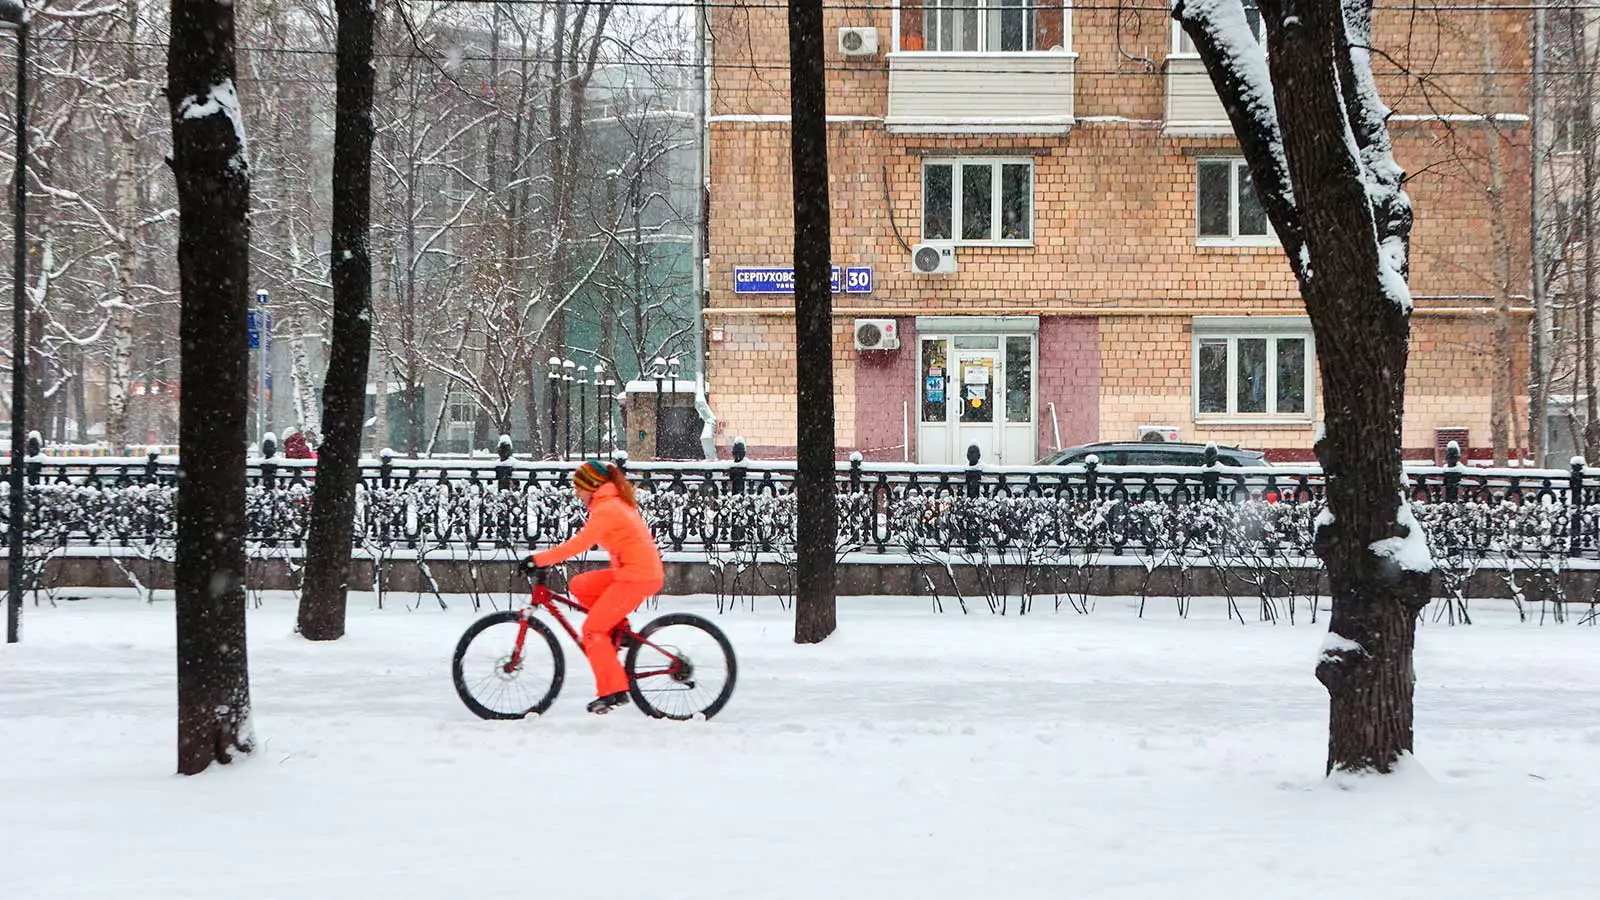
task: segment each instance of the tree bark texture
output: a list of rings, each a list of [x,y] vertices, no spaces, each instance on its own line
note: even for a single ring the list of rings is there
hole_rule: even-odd
[[[1429,596],[1430,572],[1403,568],[1373,545],[1410,534],[1401,521],[1401,437],[1410,312],[1404,284],[1412,212],[1392,150],[1364,48],[1371,43],[1371,0],[1299,3],[1263,0],[1271,53],[1263,60],[1271,84],[1259,84],[1262,48],[1237,44],[1244,15],[1239,5],[1174,9],[1211,73],[1295,274],[1313,327],[1322,388],[1323,433],[1315,449],[1327,478],[1326,503],[1333,520],[1318,530],[1317,549],[1330,577],[1332,641],[1315,670],[1330,695],[1328,770],[1389,772],[1413,748],[1413,654],[1416,618]],[[1340,139],[1348,127],[1354,146]]]
[[[111,315],[111,352],[107,381],[106,418],[106,437],[114,453],[124,453],[129,440],[129,409],[135,322],[133,287],[140,248],[135,244],[140,212],[137,182],[139,175],[139,137],[133,128],[123,127],[121,131],[118,164],[113,177],[113,199],[118,216],[116,283],[117,305]],[[138,37],[140,6],[138,0],[129,0],[126,13],[123,75],[128,85],[136,85],[139,76]],[[139,102],[136,88],[129,88],[122,98],[130,114]]]
[[[1512,249],[1508,222],[1506,169],[1501,135],[1497,122],[1485,123],[1484,134],[1489,171],[1487,202],[1494,258],[1494,320],[1491,389],[1491,442],[1495,465],[1507,466],[1515,445],[1514,424],[1517,420],[1513,387],[1514,361],[1512,353],[1511,290]],[[1484,74],[1483,107],[1485,115],[1499,112],[1498,75],[1494,58],[1493,18],[1486,9],[1479,13]]]
[[[234,7],[211,0],[173,0],[167,88],[173,136],[172,164],[178,193],[181,372],[182,383],[205,387],[181,394],[179,432],[183,451],[178,493],[175,574],[178,702],[178,771],[193,775],[251,749],[244,582],[246,409],[249,387],[245,321],[249,298],[249,172],[234,80]]]
[[[369,243],[371,162],[374,131],[372,112],[374,91],[373,52],[375,9],[367,0],[336,0],[337,30],[335,137],[333,169],[332,256],[333,313],[331,354],[324,385],[322,426],[324,430],[309,526],[307,567],[299,614],[299,632],[313,641],[336,640],[344,634],[348,580],[372,324],[370,247]]]
[[[788,0],[792,140],[791,145],[794,212],[797,420],[797,545],[795,641],[799,643],[821,642],[836,629],[835,560],[837,522],[834,480],[835,457],[830,212],[828,174],[822,0]]]
[[[1583,454],[1588,461],[1600,460],[1600,387],[1596,378],[1595,342],[1597,274],[1595,209],[1597,184],[1600,172],[1594,129],[1595,77],[1589,69],[1596,62],[1589,46],[1588,27],[1578,28],[1573,41],[1574,69],[1582,74],[1577,110],[1581,157],[1579,197],[1580,239],[1582,243],[1581,278],[1581,294],[1579,299],[1580,341],[1584,403]],[[1577,16],[1575,22],[1587,23],[1587,17]]]

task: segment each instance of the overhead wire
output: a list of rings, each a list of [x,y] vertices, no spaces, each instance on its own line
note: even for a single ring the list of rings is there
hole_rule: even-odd
[[[1374,73],[1379,77],[1460,77],[1489,75],[1510,76],[1532,75],[1531,69],[1500,68],[1490,69],[1457,68],[1422,72],[1380,70]],[[331,48],[239,45],[236,51],[246,54],[272,54],[334,58],[337,52]],[[119,47],[136,47],[165,50],[167,46],[164,42],[74,37],[35,38],[35,42],[73,43]],[[676,69],[700,68],[694,61],[664,56],[660,57],[631,55],[622,59],[602,61],[601,66],[634,64]],[[477,62],[554,64],[555,57],[445,53],[452,61]],[[706,70],[789,72],[788,63],[713,62],[703,65]],[[1160,77],[1135,68],[1095,69],[1073,67],[1074,76],[1118,77]],[[824,65],[827,72],[867,74],[883,73],[887,71],[875,62]],[[993,67],[947,66],[938,69],[942,74],[992,74]],[[1600,73],[1600,68],[1572,69],[1553,69],[1545,67],[1545,76],[1574,76]],[[1011,66],[1006,69],[1007,74],[1061,75],[1060,67],[1033,69]],[[375,52],[374,57],[380,59],[426,61],[423,53]],[[501,2],[497,0],[470,0],[474,2]]]

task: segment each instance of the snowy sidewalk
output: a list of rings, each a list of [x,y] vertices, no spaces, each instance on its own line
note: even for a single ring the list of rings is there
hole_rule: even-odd
[[[353,598],[347,639],[314,647],[292,636],[293,606],[279,598],[250,614],[252,681],[262,748],[255,761],[188,780],[174,775],[172,606],[100,598],[26,612],[24,645],[0,648],[0,891],[13,898],[388,900],[651,898],[655,900],[1142,898],[1572,898],[1593,898],[1600,871],[1591,831],[1600,802],[1600,629],[1525,625],[1482,608],[1473,627],[1424,626],[1418,645],[1419,756],[1428,772],[1342,792],[1321,781],[1326,696],[1311,674],[1325,626],[1237,625],[1208,608],[1181,622],[1164,609],[1138,621],[1123,603],[1102,601],[1094,614],[936,615],[918,598],[842,602],[840,634],[819,647],[797,647],[776,603],[719,617],[740,654],[740,683],[726,712],[712,723],[654,723],[629,710],[598,720],[581,712],[592,685],[582,659],[569,647],[567,688],[544,720],[487,724],[469,716],[449,685],[449,654],[471,611],[373,609]],[[699,608],[673,598],[661,610]]]

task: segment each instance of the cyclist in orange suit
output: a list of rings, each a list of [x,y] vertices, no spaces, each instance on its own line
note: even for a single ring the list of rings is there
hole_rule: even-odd
[[[617,465],[588,460],[573,473],[573,487],[590,514],[582,530],[561,545],[532,555],[533,565],[546,568],[576,556],[599,544],[610,557],[610,568],[577,574],[568,581],[572,598],[588,610],[582,628],[582,643],[596,679],[597,698],[586,707],[590,713],[603,714],[628,701],[626,676],[618,656],[612,633],[647,597],[661,589],[665,571],[654,538],[639,512],[633,488]]]

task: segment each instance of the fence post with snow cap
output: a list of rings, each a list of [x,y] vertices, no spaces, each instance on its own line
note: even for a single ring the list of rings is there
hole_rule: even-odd
[[[26,443],[26,451],[28,459],[26,463],[26,472],[29,484],[35,486],[40,485],[42,470],[42,464],[39,459],[43,451],[42,435],[37,431],[32,431],[28,436]]]
[[[502,491],[508,491],[512,489],[512,481],[514,468],[511,462],[513,451],[512,440],[509,435],[501,434],[497,444],[497,455],[500,463],[496,466],[497,488]]]
[[[269,491],[274,490],[276,486],[277,468],[276,456],[278,451],[276,436],[270,432],[263,436],[261,447],[262,460],[260,465],[261,481],[262,487]]]
[[[1574,456],[1570,462],[1569,487],[1568,497],[1571,510],[1569,525],[1569,556],[1580,556],[1583,550],[1584,506],[1585,501],[1584,488],[1584,473],[1588,462],[1581,456]]]
[[[1458,502],[1462,475],[1460,444],[1452,439],[1447,445],[1445,454],[1446,468],[1443,478],[1445,501],[1450,502]]]
[[[1201,476],[1205,500],[1218,500],[1218,487],[1220,475],[1217,469],[1219,458],[1218,449],[1215,443],[1208,443],[1204,451],[1203,464],[1205,470]]]
[[[966,452],[968,467],[964,476],[966,505],[965,525],[964,529],[966,545],[969,552],[975,553],[980,551],[978,517],[976,513],[976,501],[981,497],[982,483],[982,472],[980,468],[981,451],[977,444],[969,444]]]

